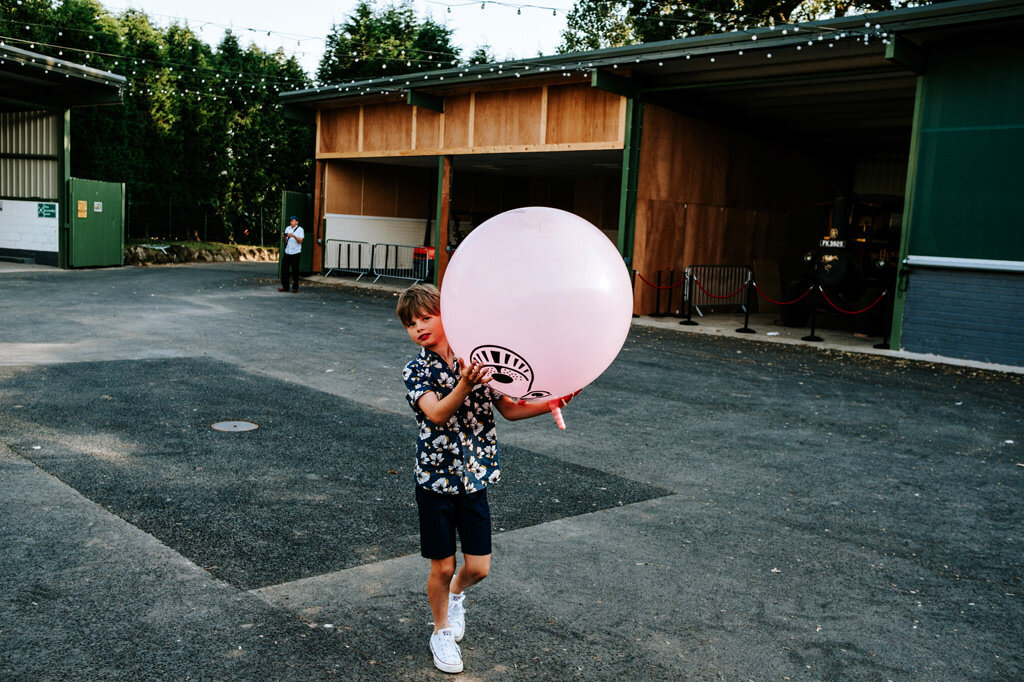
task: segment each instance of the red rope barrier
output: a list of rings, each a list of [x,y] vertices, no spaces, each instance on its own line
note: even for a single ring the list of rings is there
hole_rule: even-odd
[[[882,292],[879,296],[873,303],[862,309],[855,311],[844,310],[831,301],[825,293],[823,289],[819,286],[818,288],[821,293],[824,300],[833,308],[839,312],[850,315],[855,315],[864,313],[876,306],[887,294],[887,290]]]
[[[738,289],[730,294],[721,296],[712,294],[704,288],[696,277],[693,277],[693,280],[703,293],[712,298],[719,299],[726,299],[734,297],[742,291],[747,286],[746,282]]]
[[[760,289],[756,282],[753,283],[754,287],[758,294],[768,302],[778,305],[791,305],[797,303],[810,294],[810,293],[814,288],[814,286],[810,286],[803,294],[791,301],[786,302],[776,301],[764,294]]]
[[[681,279],[678,283],[667,286],[662,286],[656,285],[649,281],[645,278],[637,271],[637,277],[650,286],[656,289],[671,289],[679,286],[684,283],[686,278]]]

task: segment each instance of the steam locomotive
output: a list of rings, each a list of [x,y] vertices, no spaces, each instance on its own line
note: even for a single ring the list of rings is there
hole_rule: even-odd
[[[881,303],[862,315],[851,316],[855,331],[871,336],[884,335],[896,279],[904,200],[902,196],[882,195],[849,195],[815,206],[810,229],[817,231],[814,246],[804,252],[795,276],[784,285],[783,294],[786,300],[794,300],[814,285],[820,285],[828,299],[844,310],[861,310],[871,305],[885,290],[890,294]],[[805,326],[815,306],[821,306],[824,302],[821,296],[814,292],[799,303],[782,307],[780,313],[783,323],[792,327]]]

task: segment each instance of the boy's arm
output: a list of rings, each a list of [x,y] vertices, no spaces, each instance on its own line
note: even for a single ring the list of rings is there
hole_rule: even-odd
[[[511,421],[528,418],[551,412],[551,408],[549,402],[529,403],[518,402],[506,396],[501,396],[501,399],[494,404],[504,418]],[[558,407],[565,407],[579,391],[558,399]]]
[[[485,383],[491,380],[479,362],[475,362],[466,368],[454,389],[442,399],[435,392],[429,391],[423,394],[417,402],[418,407],[431,422],[440,425],[445,424],[457,411],[476,384]],[[460,358],[459,362],[462,367],[464,363]]]

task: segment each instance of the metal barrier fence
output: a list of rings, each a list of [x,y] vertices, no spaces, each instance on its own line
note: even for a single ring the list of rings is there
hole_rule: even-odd
[[[419,280],[414,271],[414,246],[383,243],[374,243],[372,249],[372,269],[375,276],[375,282],[382,277],[402,279]]]
[[[753,269],[748,266],[726,265],[691,265],[686,268],[685,275],[686,288],[684,295],[688,310],[696,310],[698,315],[704,316],[699,307],[730,306],[746,311],[745,285],[753,279]],[[717,295],[711,292],[730,292],[723,295]]]
[[[354,242],[347,240],[328,240],[324,247],[324,276],[328,276],[335,271],[356,274],[356,281],[362,279],[362,275],[374,275],[374,283],[383,278],[423,282],[434,278],[433,247],[411,246],[407,244],[371,244],[367,242]]]
[[[325,244],[324,262],[325,276],[329,276],[334,271],[358,274],[357,280],[363,276],[371,274],[372,256],[372,246],[367,242],[333,239],[328,239]]]
[[[430,247],[385,243],[373,243],[336,239],[328,239],[325,244],[324,255],[324,276],[329,276],[333,271],[357,274],[357,282],[363,275],[373,275],[375,282],[384,277],[398,279],[405,279],[417,282],[432,280],[434,273],[434,248]]]

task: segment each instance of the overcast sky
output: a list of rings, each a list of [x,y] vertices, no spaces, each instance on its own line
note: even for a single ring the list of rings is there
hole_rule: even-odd
[[[344,23],[357,1],[298,0],[271,2],[253,2],[249,0],[100,0],[109,11],[117,13],[129,8],[144,11],[158,27],[176,22],[188,25],[205,42],[215,47],[220,41],[226,28],[231,28],[244,45],[253,43],[271,51],[281,47],[286,54],[296,56],[308,74],[314,75],[324,48],[324,41],[333,23]],[[551,54],[560,42],[567,14],[574,0],[539,0],[534,4],[515,1],[500,4],[488,1],[482,9],[481,2],[414,0],[413,6],[419,20],[428,17],[455,30],[453,40],[466,58],[480,45],[489,45],[491,53],[498,59],[534,57],[541,53]]]

